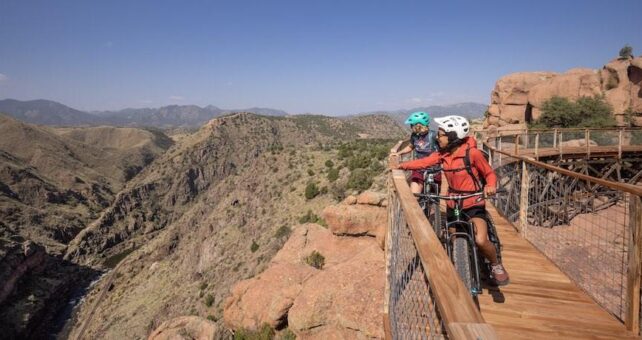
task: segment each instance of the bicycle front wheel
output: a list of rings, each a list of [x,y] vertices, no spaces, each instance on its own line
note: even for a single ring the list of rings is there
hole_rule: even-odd
[[[465,238],[461,237],[456,237],[453,242],[453,262],[456,270],[469,292],[472,292],[473,282],[472,278],[472,274],[471,251],[468,242]]]
[[[434,202],[429,205],[429,211],[430,215],[428,215],[429,221],[430,222],[437,237],[441,239],[441,235],[440,235],[442,230],[441,221],[441,213],[439,207],[440,206],[436,203]]]

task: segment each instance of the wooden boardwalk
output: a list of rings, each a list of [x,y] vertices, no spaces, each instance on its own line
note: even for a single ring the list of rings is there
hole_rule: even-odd
[[[500,216],[490,204],[488,209],[496,223],[497,230],[503,245],[503,262],[510,275],[511,284],[493,289],[483,288],[483,294],[479,296],[479,303],[483,318],[493,327],[500,339],[640,339],[626,330],[624,325],[594,302],[589,296],[576,285],[549,260],[532,245],[518,234],[510,223]]]

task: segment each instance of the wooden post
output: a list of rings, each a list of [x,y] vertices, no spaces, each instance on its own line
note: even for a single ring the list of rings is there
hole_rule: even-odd
[[[561,160],[563,155],[562,149],[563,137],[563,135],[562,137],[563,132],[560,132],[558,144],[559,148],[559,156]],[[557,129],[556,130],[557,132]]]
[[[499,141],[499,145],[498,150],[501,151],[502,151],[502,140],[501,136],[498,137]],[[502,165],[502,155],[503,157],[502,153],[499,153],[499,162],[498,167]]]
[[[618,143],[618,160],[621,160],[622,156],[622,152],[623,134],[623,129],[621,129],[619,130]]]
[[[390,278],[390,271],[391,251],[392,229],[396,223],[395,219],[397,206],[396,197],[392,176],[392,173],[388,177],[388,223],[384,243],[385,255],[386,275],[383,306],[383,317],[385,340],[392,340],[392,336],[390,324],[389,313],[390,287],[389,276]]]
[[[625,324],[628,330],[632,331],[634,334],[639,335],[640,331],[640,299],[641,277],[642,271],[641,267],[642,255],[642,204],[640,196],[631,194],[627,194],[629,198],[629,233],[630,233],[628,249],[627,294],[627,305],[625,317]]]
[[[539,160],[538,150],[539,146],[539,138],[540,134],[538,132],[535,137],[535,156],[536,160]]]
[[[553,148],[556,148],[557,146],[557,138],[558,130],[556,129],[554,129],[553,146]]]
[[[528,224],[527,218],[528,208],[529,179],[527,163],[521,160],[522,166],[522,171],[520,193],[520,208],[519,212],[520,226],[520,232],[523,238],[526,238],[526,234],[528,229],[527,223]]]
[[[589,133],[589,129],[585,129],[585,143],[587,151],[586,150],[587,155],[587,159],[590,158],[590,145],[589,141],[590,141],[589,137],[590,131]]]
[[[519,134],[516,134],[514,138],[514,154],[517,155],[518,155],[519,147]]]

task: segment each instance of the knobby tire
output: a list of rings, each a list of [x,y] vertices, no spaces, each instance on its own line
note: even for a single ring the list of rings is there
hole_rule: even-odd
[[[472,273],[472,266],[470,252],[470,248],[468,242],[465,238],[461,237],[456,237],[453,242],[453,262],[456,270],[463,282],[465,286],[470,293],[473,284]]]

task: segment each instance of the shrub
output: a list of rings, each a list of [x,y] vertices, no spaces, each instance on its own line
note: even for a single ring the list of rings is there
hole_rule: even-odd
[[[385,168],[379,161],[375,161],[377,162],[373,162],[370,166],[370,170],[375,174],[378,174],[382,172]]]
[[[309,265],[313,267],[318,269],[322,269],[325,263],[325,258],[322,254],[315,250],[313,252],[308,255],[305,259],[305,262]]]
[[[303,224],[304,223],[317,223],[320,219],[321,221],[320,217],[315,214],[310,210],[308,210],[308,212],[300,218],[299,219],[299,223]]]
[[[351,171],[358,168],[366,168],[370,166],[371,161],[369,156],[365,154],[360,154],[349,158],[347,164],[348,167]]]
[[[352,150],[350,149],[345,145],[341,145],[339,148],[338,156],[337,156],[339,160],[343,160],[345,158],[351,157],[353,154]]]
[[[276,231],[274,237],[278,239],[280,239],[289,236],[291,233],[291,228],[285,225],[283,225]]]
[[[612,109],[602,96],[588,97],[581,97],[574,103],[563,97],[555,96],[543,103],[542,110],[543,112],[539,119],[531,126],[536,127],[557,128],[580,127],[598,127],[615,126],[615,121],[611,113]]]
[[[253,239],[250,249],[252,253],[256,252],[259,248],[259,246]]]
[[[365,169],[355,169],[350,175],[348,179],[347,186],[348,189],[354,189],[362,191],[369,189],[373,182],[373,174],[369,171]]]
[[[329,182],[333,182],[337,180],[339,177],[339,169],[333,168],[328,171],[327,178]]]
[[[308,183],[305,189],[305,196],[308,200],[312,199],[318,195],[319,194],[319,190],[317,186],[314,182],[309,182],[311,183]]]
[[[620,59],[628,59],[633,57],[633,48],[627,44],[625,46],[620,49],[619,54]]]
[[[579,123],[579,119],[576,106],[566,98],[557,96],[556,95],[543,103],[542,108],[542,114],[536,122],[542,124],[546,127],[566,127],[575,126]]]
[[[207,307],[211,307],[214,302],[214,298],[211,294],[207,294],[205,298],[204,303]]]
[[[315,173],[312,169],[308,169],[307,172],[309,176],[314,176],[315,174]]]
[[[607,103],[603,97],[599,96],[595,96],[593,97],[582,97],[577,100],[576,104],[581,118],[580,127],[596,127],[615,126],[616,122],[611,113],[613,108]]]
[[[325,166],[329,168],[332,168],[334,166],[334,162],[332,160],[328,160],[325,162]]]
[[[201,282],[200,288],[199,286],[200,290],[203,290],[207,288],[208,287],[208,283],[204,282],[202,284]]]
[[[330,191],[332,197],[335,201],[340,202],[344,200],[346,196],[345,193],[346,188],[342,185],[337,185],[336,183],[331,186]]]
[[[234,334],[234,340],[270,340],[274,339],[275,333],[273,329],[267,324],[263,324],[259,330],[255,331],[244,329],[237,330]]]
[[[282,340],[295,340],[296,338],[296,336],[288,327],[281,332],[279,339]]]

